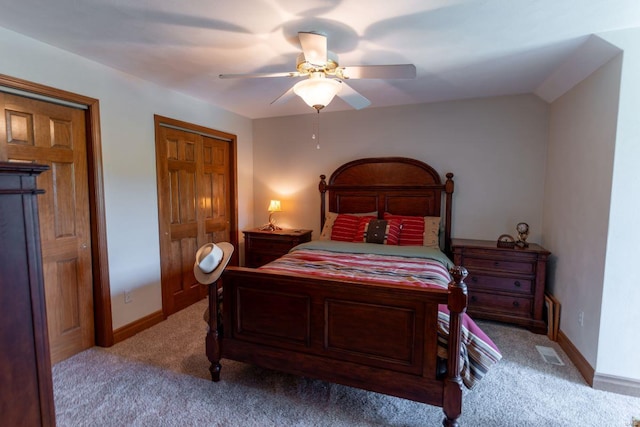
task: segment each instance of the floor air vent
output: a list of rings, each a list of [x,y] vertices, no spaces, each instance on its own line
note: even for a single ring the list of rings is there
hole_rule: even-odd
[[[564,366],[564,364],[557,353],[553,348],[544,346],[536,346],[536,348],[542,357],[545,362],[551,364],[560,366]]]

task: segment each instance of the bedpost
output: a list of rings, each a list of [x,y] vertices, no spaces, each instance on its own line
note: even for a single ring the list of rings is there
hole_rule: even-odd
[[[326,183],[326,177],[323,173],[320,176],[319,190],[321,198],[320,212],[321,216],[320,227],[321,233],[324,226],[326,214],[325,206],[326,202],[326,198],[325,196],[327,184]]]
[[[462,410],[462,380],[460,374],[461,366],[460,361],[461,337],[461,317],[466,310],[467,304],[467,288],[464,280],[468,273],[464,267],[460,266],[454,266],[449,270],[454,279],[449,285],[449,290],[448,307],[450,312],[448,346],[447,376],[444,382],[443,410],[445,414],[443,425],[449,427],[454,427],[458,426],[458,419]]]
[[[210,370],[212,381],[216,382],[220,380],[221,363],[220,365],[221,353],[220,332],[221,326],[218,321],[219,294],[218,287],[219,279],[208,285],[209,294],[208,303],[208,313],[209,315],[207,321],[209,325],[209,329],[206,336],[206,353],[208,358],[211,363],[209,370]]]
[[[444,251],[449,257],[451,254],[451,228],[452,206],[452,196],[454,189],[454,183],[452,179],[454,174],[450,172],[446,174],[445,191],[446,195],[445,200],[445,234]]]

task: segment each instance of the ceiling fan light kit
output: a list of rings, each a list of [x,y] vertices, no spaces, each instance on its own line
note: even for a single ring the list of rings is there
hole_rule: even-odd
[[[343,81],[349,79],[367,78],[378,79],[403,79],[416,77],[416,70],[413,64],[372,65],[366,66],[340,66],[337,55],[327,49],[327,39],[325,35],[313,32],[299,32],[298,36],[303,52],[297,56],[296,65],[296,71],[273,73],[227,74],[220,74],[219,78],[256,78],[279,77],[307,77],[274,100],[271,104],[285,102],[295,95],[301,97],[307,105],[319,111],[328,105],[336,95],[343,99],[347,104],[356,109],[366,108],[371,102]]]
[[[335,95],[339,93],[342,86],[340,82],[334,79],[326,78],[323,72],[316,72],[311,74],[310,78],[296,83],[293,88],[294,93],[303,99],[306,104],[319,111],[331,102]]]

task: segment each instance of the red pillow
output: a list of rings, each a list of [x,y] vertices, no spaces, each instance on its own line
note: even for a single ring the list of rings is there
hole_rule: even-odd
[[[353,242],[356,235],[360,221],[363,218],[375,219],[375,217],[369,216],[364,217],[346,214],[338,214],[332,228],[331,235],[331,240]]]
[[[423,246],[424,242],[424,217],[395,215],[384,212],[384,219],[390,220],[393,219],[401,221],[400,229],[400,233],[398,245],[403,246]]]
[[[398,245],[398,241],[400,233],[400,220],[385,220],[385,224],[377,223],[377,218],[362,217],[353,241],[356,242],[364,242],[377,243],[389,245]],[[373,235],[373,228],[377,225],[382,225],[384,228],[381,235]]]

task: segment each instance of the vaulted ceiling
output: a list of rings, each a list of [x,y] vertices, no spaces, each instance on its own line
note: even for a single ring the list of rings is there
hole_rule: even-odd
[[[122,71],[207,101],[247,117],[258,118],[314,112],[297,97],[281,105],[270,105],[300,78],[218,79],[220,73],[256,73],[294,71],[299,48],[298,31],[320,32],[328,37],[328,49],[339,55],[340,65],[416,64],[417,78],[409,80],[349,79],[349,85],[372,101],[369,108],[511,94],[537,93],[545,99],[545,83],[577,52],[593,57],[600,49],[584,50],[591,34],[640,26],[640,3],[636,0],[386,0],[247,0],[226,1],[176,0],[130,1],[126,0],[0,0],[0,26],[44,42]],[[326,111],[335,111],[352,108],[340,99],[334,99]],[[564,66],[565,75],[577,72]]]

